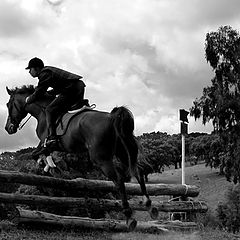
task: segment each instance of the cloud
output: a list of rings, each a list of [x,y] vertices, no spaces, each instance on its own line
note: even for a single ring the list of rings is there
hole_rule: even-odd
[[[47,1],[50,5],[55,6],[53,7],[60,6],[62,4],[63,0],[47,0]]]
[[[230,2],[226,0],[219,1],[213,0],[207,3],[199,0],[134,0],[130,1],[126,0],[117,1],[107,0],[101,1],[71,0],[1,0],[0,5],[0,87],[1,91],[0,98],[0,120],[1,132],[4,131],[5,120],[7,113],[5,105],[8,99],[5,87],[20,86],[24,84],[37,84],[36,79],[32,79],[25,68],[30,58],[37,56],[43,59],[46,65],[53,65],[73,72],[83,76],[86,84],[86,96],[92,103],[96,103],[99,110],[110,111],[114,106],[127,105],[135,116],[135,132],[139,135],[144,132],[159,131],[167,131],[174,134],[179,132],[178,110],[183,107],[187,110],[191,107],[193,100],[201,95],[203,87],[210,84],[213,73],[205,60],[204,51],[204,44],[206,33],[210,31],[216,31],[220,25],[231,25],[235,30],[240,27],[239,15],[238,11],[240,2],[236,0]],[[14,136],[4,135],[0,143],[7,149],[30,145],[37,142],[35,131],[36,122],[31,120],[23,130]],[[211,125],[203,127],[201,123],[190,120],[189,129],[211,131]]]
[[[38,0],[36,5],[31,4],[31,2],[25,0],[19,1],[11,1],[4,0],[0,2],[0,36],[6,38],[11,38],[18,37],[25,38],[32,34],[36,34],[39,29],[46,27],[50,27],[50,25],[44,18],[45,14],[43,14],[38,10],[43,6]],[[28,5],[27,10],[25,9]],[[37,9],[34,7],[39,7]],[[35,11],[28,11],[33,10]]]

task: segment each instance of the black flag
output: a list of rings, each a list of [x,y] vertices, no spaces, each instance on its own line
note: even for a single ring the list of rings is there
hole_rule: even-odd
[[[188,118],[187,117],[189,113],[189,112],[183,109],[180,109],[180,120],[184,122],[187,122],[188,124]]]

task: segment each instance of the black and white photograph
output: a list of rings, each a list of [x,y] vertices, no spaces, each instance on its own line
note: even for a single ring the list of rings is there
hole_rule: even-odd
[[[58,239],[109,240],[143,240],[151,239],[174,240],[231,240],[240,239],[240,32],[240,1],[233,0],[13,0],[0,0],[0,7],[0,240],[35,239],[51,240]]]

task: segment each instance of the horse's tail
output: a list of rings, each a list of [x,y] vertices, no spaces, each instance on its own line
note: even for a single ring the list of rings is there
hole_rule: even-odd
[[[113,123],[117,136],[116,153],[116,157],[123,163],[128,166],[128,174],[126,174],[132,176],[135,174],[137,165],[138,145],[135,137],[133,132],[134,130],[134,120],[133,115],[130,110],[123,106],[119,107],[115,107],[111,112]]]

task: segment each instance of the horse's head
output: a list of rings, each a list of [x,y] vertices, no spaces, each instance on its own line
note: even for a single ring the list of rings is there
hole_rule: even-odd
[[[8,93],[10,96],[10,98],[7,104],[8,110],[8,116],[7,121],[5,126],[5,130],[10,134],[13,134],[17,132],[19,126],[21,121],[27,116],[27,112],[25,108],[25,101],[26,97],[35,89],[25,87],[23,88],[16,88],[11,90],[7,88],[6,88]]]

